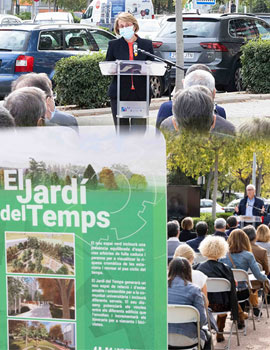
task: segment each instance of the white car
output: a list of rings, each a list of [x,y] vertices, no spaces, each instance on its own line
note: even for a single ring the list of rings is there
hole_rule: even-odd
[[[18,25],[23,23],[23,21],[19,18],[16,16],[5,14],[0,14],[0,24],[1,26],[12,25]]]
[[[160,30],[160,25],[158,20],[154,19],[138,19],[139,29],[138,33],[139,37],[152,40],[154,39],[156,35]]]
[[[209,199],[201,199],[200,202],[200,213],[212,213],[213,200]],[[221,207],[217,202],[216,205],[216,213],[225,213],[225,211],[223,207]]]
[[[65,23],[74,23],[74,20],[72,14],[68,12],[39,12],[34,19],[34,24],[48,24],[53,23],[58,24]]]

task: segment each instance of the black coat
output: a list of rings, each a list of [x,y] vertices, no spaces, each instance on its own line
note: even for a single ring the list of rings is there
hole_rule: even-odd
[[[196,266],[196,269],[202,272],[209,277],[224,278],[230,281],[231,285],[231,292],[213,293],[208,293],[209,304],[213,304],[230,305],[230,309],[232,313],[234,321],[238,319],[238,304],[234,277],[231,268],[224,264],[220,262],[212,260],[208,260]]]
[[[120,96],[121,94],[121,100],[126,101],[131,100],[142,101],[146,101],[146,76],[139,76],[133,75],[133,83],[136,90],[131,90],[132,82],[132,76],[122,76],[120,81],[121,87]],[[129,49],[127,41],[122,37],[121,38],[109,41],[109,44],[106,57],[106,61],[125,60],[129,60]],[[137,41],[138,47],[144,50],[153,54],[152,40],[142,39],[137,36]],[[117,98],[117,76],[114,76],[108,92],[109,97],[115,99]],[[134,56],[134,60],[154,60],[145,54],[138,52],[138,56]]]
[[[261,216],[263,215],[259,209],[255,209],[258,208],[262,209],[263,205],[264,207],[264,202],[259,197],[258,199],[255,195],[255,201],[253,207],[253,211],[252,209],[253,216]],[[246,210],[246,206],[248,197],[247,196],[241,200],[239,204],[239,210],[237,214],[240,215],[245,215]]]

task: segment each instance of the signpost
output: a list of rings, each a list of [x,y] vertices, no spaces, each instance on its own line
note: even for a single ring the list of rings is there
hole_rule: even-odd
[[[166,206],[166,156],[164,139],[156,136],[154,130],[145,136],[133,135],[122,137],[116,135],[113,127],[82,127],[79,135],[68,127],[18,129],[14,138],[14,131],[1,133],[0,138],[0,327],[0,349],[18,350],[37,346],[57,349],[90,350],[147,350],[167,350],[167,326],[166,313],[167,309]]]

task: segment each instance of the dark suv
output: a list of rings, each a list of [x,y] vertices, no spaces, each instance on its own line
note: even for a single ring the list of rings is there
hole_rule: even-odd
[[[212,71],[216,81],[216,85],[217,89],[222,90],[233,91],[242,89],[241,78],[241,66],[240,62],[241,46],[248,40],[259,37],[261,35],[263,39],[270,39],[270,25],[261,19],[251,15],[231,14],[205,14],[201,15],[195,14],[183,14],[184,61],[184,66],[185,70],[193,64],[200,63],[206,64]],[[153,44],[155,54],[163,58],[176,61],[176,26],[175,17],[171,17],[157,35]],[[165,83],[164,78],[160,78],[160,89],[164,91]],[[172,83],[174,83],[175,77],[175,72],[174,68],[171,72]]]

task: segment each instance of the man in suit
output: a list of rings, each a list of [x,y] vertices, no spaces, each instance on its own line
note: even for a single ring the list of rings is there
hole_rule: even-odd
[[[179,240],[180,228],[180,226],[177,220],[172,220],[174,221],[169,221],[167,224],[167,232],[168,238],[167,242],[168,262],[172,259],[176,249],[181,243]]]
[[[249,184],[246,188],[247,196],[240,201],[239,206],[235,206],[235,212],[237,215],[254,216],[263,216],[265,211],[264,204],[263,200],[260,199],[255,196],[255,187],[251,184]]]
[[[226,230],[226,223],[225,219],[221,218],[219,218],[215,220],[214,225],[215,232],[214,232],[213,236],[218,236],[223,237],[226,241],[228,237],[225,232]]]
[[[205,238],[207,234],[208,230],[208,225],[207,223],[203,221],[199,221],[196,225],[195,230],[196,228],[197,237],[193,239],[187,241],[186,244],[188,244],[196,253],[200,253],[199,249],[198,249],[200,244]]]
[[[28,74],[24,74],[20,76],[17,80],[13,82],[12,87],[12,91],[14,91],[24,87],[36,87],[40,89],[45,92],[46,96],[46,104],[45,125],[50,126],[55,125],[72,127],[74,130],[78,131],[78,124],[76,118],[70,114],[63,112],[59,111],[55,108],[54,95],[53,97],[52,85],[51,81],[45,73],[30,73]]]

